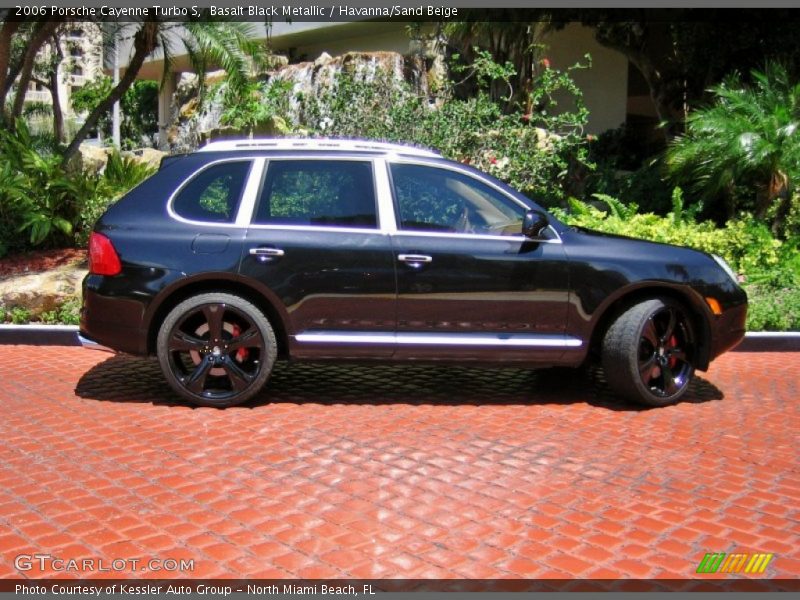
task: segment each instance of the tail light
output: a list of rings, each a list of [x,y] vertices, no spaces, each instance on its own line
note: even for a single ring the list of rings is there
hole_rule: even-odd
[[[89,239],[89,272],[95,274],[112,276],[121,273],[121,263],[117,253],[109,238],[100,233],[92,232]]]

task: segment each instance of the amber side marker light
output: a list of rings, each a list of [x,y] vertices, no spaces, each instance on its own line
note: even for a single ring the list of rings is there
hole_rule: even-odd
[[[722,314],[722,309],[720,303],[715,298],[711,297],[706,297],[705,300],[713,313],[713,314],[718,316]]]

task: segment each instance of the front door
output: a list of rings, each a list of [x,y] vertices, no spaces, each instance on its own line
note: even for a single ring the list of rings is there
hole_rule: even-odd
[[[397,218],[397,232],[393,239],[398,282],[397,337],[399,358],[439,358],[446,347],[448,356],[469,360],[515,360],[537,362],[556,360],[569,348],[581,343],[565,336],[569,280],[568,265],[559,237],[551,230],[539,240],[531,240],[521,235],[522,220],[527,208],[497,188],[461,170],[436,166],[393,162],[389,166]]]
[[[369,159],[270,159],[257,202],[253,222],[248,230],[240,269],[241,275],[257,279],[275,295],[288,315],[293,356],[300,358],[353,357],[375,358],[391,356],[394,347],[396,285],[390,237],[378,228],[373,162]]]

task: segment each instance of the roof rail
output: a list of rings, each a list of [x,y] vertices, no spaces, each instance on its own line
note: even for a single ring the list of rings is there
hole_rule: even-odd
[[[198,150],[200,152],[206,152],[267,149],[272,150],[337,150],[386,152],[425,157],[441,157],[440,153],[427,149],[409,145],[353,139],[324,139],[302,138],[265,138],[261,139],[235,139],[211,142]]]

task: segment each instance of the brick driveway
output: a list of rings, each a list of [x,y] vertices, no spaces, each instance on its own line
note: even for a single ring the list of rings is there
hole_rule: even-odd
[[[736,353],[724,356],[694,384],[686,402],[665,409],[643,410],[616,404],[597,371],[538,371],[382,366],[280,366],[260,402],[224,411],[186,407],[169,392],[154,362],[73,348],[0,346],[3,380],[0,401],[0,577],[18,577],[13,558],[22,553],[45,552],[61,558],[194,558],[194,572],[171,574],[184,577],[531,578],[690,578],[705,552],[767,552],[776,554],[763,577],[796,579],[800,574],[800,471],[798,461],[800,354]],[[35,568],[25,576],[53,575]]]

